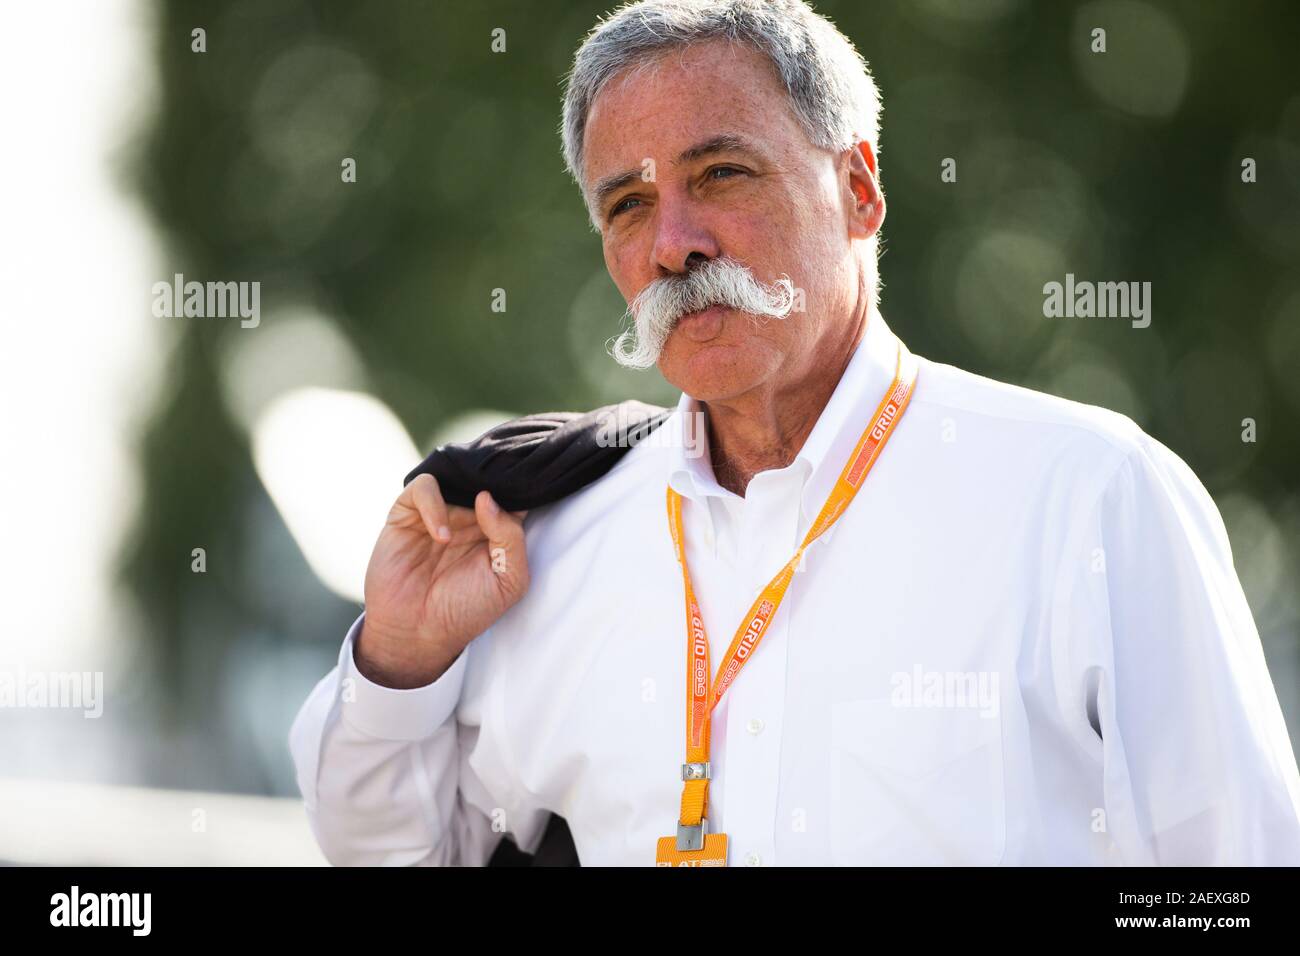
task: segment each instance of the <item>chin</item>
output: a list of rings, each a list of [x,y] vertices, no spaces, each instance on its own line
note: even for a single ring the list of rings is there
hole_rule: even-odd
[[[754,342],[737,342],[720,339],[702,343],[680,340],[675,331],[666,343],[658,364],[661,373],[668,382],[691,397],[704,402],[728,399],[743,394],[763,382],[772,372],[769,351]]]

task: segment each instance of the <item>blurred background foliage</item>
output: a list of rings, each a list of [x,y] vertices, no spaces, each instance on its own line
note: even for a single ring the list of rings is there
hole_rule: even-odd
[[[559,151],[560,82],[581,37],[610,5],[602,2],[321,2],[239,0],[158,3],[157,50],[163,98],[132,175],[167,240],[169,277],[261,282],[262,324],[250,330],[228,320],[158,319],[179,329],[155,415],[140,438],[145,505],[121,566],[140,607],[146,656],[156,671],[154,707],[171,743],[153,752],[149,784],[294,794],[284,735],[307,690],[331,667],[358,606],[355,593],[323,583],[273,497],[273,478],[254,461],[257,431],[274,399],[308,386],[369,394],[396,416],[414,443],[410,460],[393,462],[382,516],[409,466],[438,440],[467,436],[509,413],[586,408],[631,396],[666,405],[677,397],[655,374],[620,371],[604,352],[624,310]],[[1186,3],[1116,0],[1071,4],[1002,0],[825,1],[819,4],[867,57],[884,96],[880,165],[888,206],[883,249],[883,313],[917,353],[976,372],[1122,411],[1182,455],[1220,505],[1294,737],[1300,733],[1300,549],[1300,441],[1300,87],[1295,55],[1300,6],[1289,2]],[[1044,319],[1042,286],[1070,272],[1080,279],[1152,282],[1153,324],[1141,330],[1120,319]],[[364,456],[366,430],[329,416],[287,464],[289,494],[321,485],[348,455]],[[332,543],[363,562],[378,524],[364,536]],[[207,573],[191,571],[192,548],[206,548]],[[1094,27],[1106,29],[1106,53],[1089,51]],[[1242,183],[1243,158],[1257,161],[1258,182]],[[957,160],[957,182],[940,181],[943,159]],[[341,160],[356,159],[356,183],[342,182]],[[1243,418],[1256,420],[1258,442],[1242,442]],[[206,53],[191,52],[193,28],[206,30]],[[506,289],[507,311],[492,312],[493,289]],[[492,52],[492,32],[505,30],[506,51]],[[353,503],[325,498],[324,516]]]

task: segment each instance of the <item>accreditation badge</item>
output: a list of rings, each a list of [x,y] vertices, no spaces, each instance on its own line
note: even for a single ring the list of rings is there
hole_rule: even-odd
[[[703,848],[696,850],[677,850],[677,836],[661,837],[657,842],[656,867],[727,867],[728,839],[726,833],[708,833],[703,836]]]

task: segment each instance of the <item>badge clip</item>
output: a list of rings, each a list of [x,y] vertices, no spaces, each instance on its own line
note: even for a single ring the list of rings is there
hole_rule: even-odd
[[[684,825],[679,823],[677,830],[676,848],[679,852],[696,851],[704,848],[704,836],[708,831],[707,818],[702,818],[699,825]]]

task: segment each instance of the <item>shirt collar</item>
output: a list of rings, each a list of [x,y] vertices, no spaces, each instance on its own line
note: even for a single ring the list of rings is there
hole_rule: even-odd
[[[805,519],[810,522],[819,511],[896,372],[898,340],[879,312],[871,313],[863,339],[856,348],[831,397],[791,466],[803,470],[804,480],[801,504]],[[704,409],[698,401],[683,393],[668,424],[670,457],[668,484],[683,497],[706,505],[709,498],[738,497],[718,484],[712,470]],[[707,514],[712,510],[706,506],[700,510]]]

